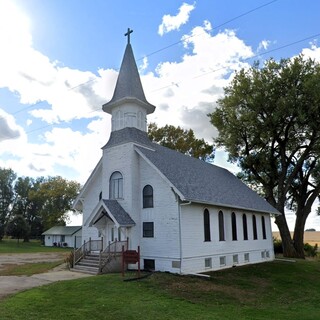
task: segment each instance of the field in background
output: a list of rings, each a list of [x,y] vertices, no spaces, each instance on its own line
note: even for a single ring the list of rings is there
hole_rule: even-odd
[[[305,231],[304,234],[304,243],[308,243],[313,246],[316,244],[317,244],[320,249],[320,231]],[[274,238],[279,239],[281,239],[280,234],[279,232],[272,232]],[[291,237],[293,234],[293,232],[291,232]]]

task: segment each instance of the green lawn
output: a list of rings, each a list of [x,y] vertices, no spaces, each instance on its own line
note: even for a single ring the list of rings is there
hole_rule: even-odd
[[[4,267],[0,269],[0,276],[18,276],[23,275],[30,276],[34,274],[37,274],[47,272],[52,269],[62,264],[64,260],[60,260],[62,261],[48,262],[28,263],[16,265],[15,264],[9,265],[8,264],[4,266]]]
[[[70,248],[50,247],[48,247],[42,246],[40,241],[34,240],[30,240],[30,242],[22,242],[24,241],[20,240],[19,244],[16,239],[3,239],[0,243],[0,254],[3,253],[26,253],[47,252],[65,252],[70,251]]]
[[[166,273],[156,273],[142,280],[126,282],[117,274],[106,275],[56,283],[23,292],[0,301],[0,320],[31,319],[78,319],[150,319],[154,320],[161,319],[197,319],[274,319],[320,319],[320,261],[314,261],[299,261],[295,263],[281,261],[241,267],[211,273],[211,279],[206,279],[197,277],[173,275]]]

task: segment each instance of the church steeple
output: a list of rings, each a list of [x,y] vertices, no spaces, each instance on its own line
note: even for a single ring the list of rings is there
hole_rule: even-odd
[[[135,127],[143,131],[146,131],[146,115],[154,112],[155,107],[146,100],[132,49],[130,42],[130,35],[133,31],[128,28],[128,32],[124,35],[128,37],[128,41],[120,69],[113,96],[111,100],[102,107],[104,111],[112,115],[112,131],[120,130],[126,127]]]

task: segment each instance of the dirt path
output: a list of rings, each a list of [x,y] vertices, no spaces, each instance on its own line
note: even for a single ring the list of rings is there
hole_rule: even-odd
[[[92,275],[69,271],[64,264],[63,264],[45,273],[37,274],[30,276],[0,276],[0,300],[9,295],[32,288],[52,283],[58,281],[62,281],[86,277],[90,276]],[[45,262],[62,261],[66,255],[63,253],[28,253],[26,254],[0,254],[0,272],[6,264],[19,264]]]

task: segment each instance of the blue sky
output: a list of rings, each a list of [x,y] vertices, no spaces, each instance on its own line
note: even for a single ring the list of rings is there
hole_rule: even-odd
[[[39,176],[58,175],[84,183],[101,156],[101,147],[107,142],[110,132],[110,117],[101,111],[101,105],[111,98],[126,43],[125,33],[128,27],[134,30],[131,36],[131,41],[147,99],[157,107],[155,113],[149,116],[149,121],[155,121],[159,126],[171,124],[193,129],[197,136],[210,142],[218,134],[205,115],[215,109],[217,99],[223,96],[223,89],[230,81],[235,71],[249,66],[256,60],[263,61],[271,57],[276,59],[292,57],[301,53],[320,61],[319,39],[320,35],[319,19],[320,1],[308,0],[245,0],[151,1],[139,0],[135,1],[77,0],[0,0],[0,167],[12,168],[18,175]],[[234,171],[235,167],[226,162],[227,155],[219,150],[215,163]]]

